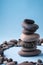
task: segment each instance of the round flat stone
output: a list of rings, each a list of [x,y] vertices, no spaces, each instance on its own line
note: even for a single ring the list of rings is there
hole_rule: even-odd
[[[39,55],[41,52],[40,50],[36,49],[35,51],[29,52],[25,52],[21,50],[20,52],[19,50],[19,55],[22,56],[26,57],[33,56]]]
[[[36,24],[22,24],[22,27],[27,30],[31,32],[34,32],[40,27]]]
[[[38,41],[38,40],[40,37],[40,35],[36,33],[29,35],[23,34],[22,32],[20,39],[21,37],[21,40],[26,42],[27,40],[27,42]]]
[[[29,42],[25,41],[21,41],[20,44],[22,45],[26,45],[24,44],[28,45],[30,45],[28,46],[35,44],[33,45],[37,45],[38,41],[33,41]]]
[[[28,30],[24,29],[23,28],[22,33],[29,35],[30,34],[31,34],[35,33]]]
[[[32,48],[22,48],[22,51],[27,52],[36,50],[36,47]]]
[[[23,24],[25,23],[28,24],[34,24],[36,22],[34,20],[30,19],[24,19]]]

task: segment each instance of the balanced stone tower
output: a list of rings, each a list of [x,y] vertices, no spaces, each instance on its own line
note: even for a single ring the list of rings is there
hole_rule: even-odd
[[[40,36],[39,34],[35,33],[35,32],[39,27],[36,23],[35,25],[35,21],[30,19],[25,19],[22,24],[23,30],[20,38],[21,40],[20,45],[21,43],[22,47],[21,51],[19,51],[19,55],[26,57],[30,56],[34,56],[40,54],[42,52],[38,49],[37,48],[37,44],[39,40]]]

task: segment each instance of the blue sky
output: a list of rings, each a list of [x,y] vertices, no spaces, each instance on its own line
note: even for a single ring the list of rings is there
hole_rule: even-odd
[[[22,28],[21,24],[25,18],[27,18],[35,20],[35,23],[39,25],[39,29],[35,32],[39,33],[41,38],[43,38],[43,0],[0,0],[0,43],[1,43],[6,40],[9,41],[11,39],[17,39],[18,40],[19,39],[22,32]]]

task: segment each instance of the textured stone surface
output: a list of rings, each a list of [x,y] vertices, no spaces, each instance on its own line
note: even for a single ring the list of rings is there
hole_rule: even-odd
[[[40,27],[36,24],[23,24],[22,27],[30,32],[34,32],[33,33]]]
[[[28,41],[26,42],[37,41],[40,37],[40,35],[36,33],[29,35],[27,35],[22,33],[20,38],[21,38],[22,41]]]

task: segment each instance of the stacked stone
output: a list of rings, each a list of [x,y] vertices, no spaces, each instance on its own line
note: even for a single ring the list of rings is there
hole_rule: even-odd
[[[40,54],[42,52],[38,49],[37,48],[37,43],[40,37],[40,35],[34,32],[40,27],[36,24],[35,25],[35,21],[30,19],[25,19],[23,23],[22,24],[23,30],[20,38],[21,40],[20,44],[22,45],[22,49],[23,50],[19,51],[19,55],[24,56],[34,56]]]

